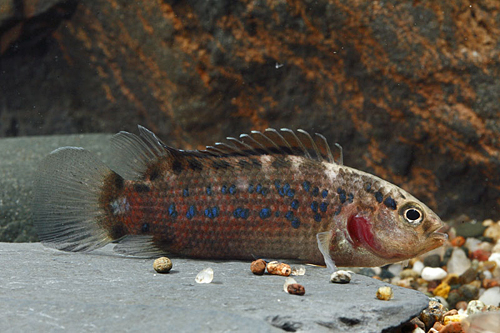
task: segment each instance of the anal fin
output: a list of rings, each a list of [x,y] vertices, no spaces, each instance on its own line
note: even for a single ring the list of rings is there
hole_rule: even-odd
[[[330,243],[333,236],[333,231],[329,231],[325,232],[322,232],[317,234],[316,236],[318,244],[318,247],[323,256],[325,263],[327,267],[332,273],[336,271],[337,269],[336,265],[335,264],[330,255]]]

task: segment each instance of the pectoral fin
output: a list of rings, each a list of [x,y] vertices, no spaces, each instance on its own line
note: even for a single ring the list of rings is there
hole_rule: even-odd
[[[337,269],[334,262],[331,257],[330,254],[330,243],[333,236],[333,231],[326,231],[328,232],[323,232],[316,234],[319,249],[322,254],[324,258],[325,263],[327,267],[332,273],[336,271]]]

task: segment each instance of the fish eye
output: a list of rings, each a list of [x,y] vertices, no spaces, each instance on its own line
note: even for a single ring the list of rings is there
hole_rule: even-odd
[[[404,219],[407,223],[409,223],[414,226],[418,225],[423,221],[424,215],[421,209],[412,205],[404,207],[401,211],[401,214]]]

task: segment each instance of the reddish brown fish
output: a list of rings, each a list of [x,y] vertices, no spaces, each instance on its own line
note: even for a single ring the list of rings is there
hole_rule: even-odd
[[[34,222],[43,244],[67,251],[89,251],[114,241],[120,243],[114,248],[119,252],[134,255],[153,255],[161,253],[196,258],[227,259],[251,259],[256,257],[294,259],[310,263],[346,266],[376,266],[408,259],[441,246],[447,235],[435,231],[444,226],[439,217],[426,206],[404,190],[375,176],[335,162],[325,138],[318,134],[312,137],[304,131],[270,130],[243,135],[239,139],[229,138],[226,144],[218,144],[203,151],[183,151],[166,146],[153,133],[139,126],[140,136],[121,131],[113,138],[116,166],[111,170],[91,153],[81,148],[65,147],[52,152],[40,166],[35,183]]]

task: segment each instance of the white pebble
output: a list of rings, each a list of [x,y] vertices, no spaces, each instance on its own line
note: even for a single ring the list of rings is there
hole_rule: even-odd
[[[424,267],[421,273],[421,276],[425,281],[441,280],[447,276],[447,272],[443,269],[438,267],[435,268],[431,267]]]
[[[481,274],[483,274],[485,279],[491,279],[493,278],[493,274],[490,271],[486,270],[481,272],[483,273]]]
[[[467,257],[465,253],[462,249],[458,248],[455,248],[452,253],[447,265],[448,271],[449,272],[447,273],[460,275],[464,273],[467,269],[471,267],[471,262]]]
[[[418,274],[422,274],[421,273],[424,267],[424,265],[422,261],[416,261],[413,265],[412,270],[418,273]]]
[[[209,267],[199,272],[194,280],[198,283],[211,283],[213,279],[214,274],[213,269]]]
[[[500,253],[492,253],[488,259],[488,261],[495,261],[498,267],[499,265],[500,267]]]
[[[290,277],[287,277],[285,280],[284,286],[284,290],[287,294],[288,292],[288,287],[289,285],[297,283],[298,282],[294,279]]]
[[[473,252],[479,249],[479,244],[482,242],[476,238],[468,237],[465,242],[464,246],[468,248],[470,252]]]
[[[305,266],[299,265],[301,266],[296,266],[292,267],[291,275],[298,276],[305,275],[306,270]]]
[[[342,284],[349,283],[351,280],[352,276],[350,272],[348,271],[342,270],[338,270],[331,275],[330,280],[333,283],[338,283]]]
[[[500,303],[500,287],[495,287],[488,289],[480,296],[479,301],[480,301],[487,305],[491,305],[498,306]]]
[[[486,306],[482,301],[478,300],[473,300],[469,302],[467,308],[467,315],[475,314],[476,313],[480,313],[484,311],[486,307]]]

